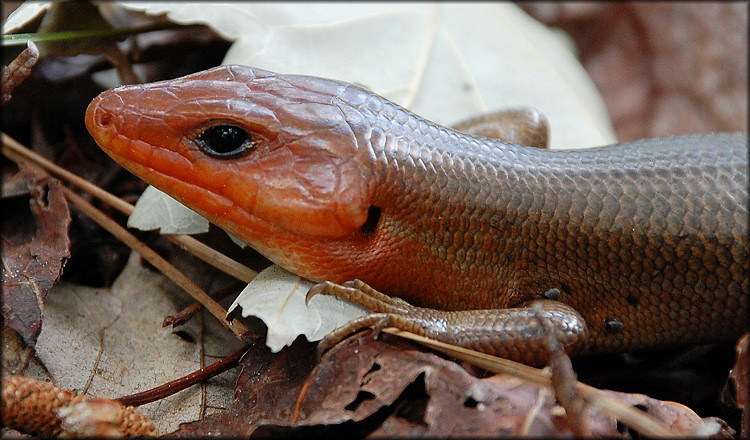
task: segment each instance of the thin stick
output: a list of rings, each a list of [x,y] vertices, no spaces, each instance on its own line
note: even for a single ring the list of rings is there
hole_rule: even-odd
[[[6,134],[2,132],[3,154],[11,158],[25,158],[35,163],[66,181],[76,186],[126,215],[130,215],[134,209],[132,205],[77,175],[59,166],[24,146]],[[168,234],[164,237],[212,266],[248,284],[257,274],[255,271],[227,257],[219,252],[188,235],[176,234]]]
[[[243,354],[248,350],[246,346],[231,355],[216,362],[178,379],[168,382],[152,389],[116,399],[123,405],[128,406],[138,406],[152,402],[174,394],[200,382],[207,380],[220,374],[236,366],[239,362]]]
[[[59,166],[46,158],[27,148],[4,132],[1,133],[3,148],[2,147],[3,154],[12,159],[20,157],[29,160],[61,178],[66,181],[82,189],[86,192],[99,199],[121,212],[129,215],[135,207],[77,175]],[[15,157],[10,152],[16,153]]]

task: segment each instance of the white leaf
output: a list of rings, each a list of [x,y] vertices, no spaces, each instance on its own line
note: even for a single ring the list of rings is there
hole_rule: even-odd
[[[603,101],[575,55],[571,41],[562,32],[549,29],[510,3],[324,3],[159,3],[121,2],[124,6],[154,14],[165,13],[171,20],[181,23],[204,23],[234,42],[223,64],[243,64],[282,73],[298,73],[338,79],[362,85],[433,121],[446,125],[471,116],[505,107],[523,105],[535,107],[549,117],[552,148],[580,148],[611,143],[615,138]]]
[[[306,306],[305,296],[314,283],[297,276],[276,265],[272,265],[257,275],[240,294],[229,308],[229,314],[238,306],[242,308],[242,317],[257,316],[267,325],[268,329],[266,344],[274,353],[291,344],[302,333],[310,342],[319,340],[336,328],[357,317],[365,315],[368,311],[364,308],[333,296],[321,295],[314,296]]]
[[[209,228],[209,221],[160,190],[152,186],[148,186],[137,201],[134,212],[130,216],[127,223],[128,227],[144,230],[151,230],[160,229],[162,234],[198,234],[208,232]]]
[[[245,242],[231,234],[227,233],[227,234],[232,241],[233,242],[238,246],[243,249],[247,247],[247,245]]]
[[[51,6],[52,2],[40,2],[26,1],[15,9],[7,18],[3,25],[3,34],[7,34],[16,33],[17,29],[22,27],[31,21],[36,19],[38,15],[44,12]]]

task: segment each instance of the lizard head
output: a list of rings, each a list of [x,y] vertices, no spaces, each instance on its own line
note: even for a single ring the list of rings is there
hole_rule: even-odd
[[[88,107],[85,120],[88,129],[101,148],[129,171],[167,193],[292,271],[302,263],[288,260],[296,247],[362,239],[373,214],[370,204],[374,185],[370,161],[361,159],[372,154],[366,147],[370,130],[363,114],[346,103],[364,101],[369,92],[345,83],[303,76],[283,75],[243,66],[224,66],[176,79],[141,85],[124,86],[103,92]],[[332,248],[322,247],[321,252],[335,252],[345,244]]]

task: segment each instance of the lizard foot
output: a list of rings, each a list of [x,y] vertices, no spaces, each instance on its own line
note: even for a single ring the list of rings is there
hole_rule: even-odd
[[[333,331],[319,344],[319,353],[323,353],[353,333],[371,326],[376,333],[386,327],[391,327],[450,344],[533,365],[540,365],[546,362],[549,354],[543,338],[552,330],[567,354],[572,355],[585,349],[588,335],[584,319],[575,309],[561,302],[553,300],[538,300],[539,305],[533,309],[529,307],[500,309],[450,311],[438,310],[414,306],[398,298],[393,298],[381,293],[360,281],[356,280],[342,285],[327,282],[316,285],[308,292],[307,299],[319,293],[329,294],[358,303],[371,310],[373,314],[358,318]]]

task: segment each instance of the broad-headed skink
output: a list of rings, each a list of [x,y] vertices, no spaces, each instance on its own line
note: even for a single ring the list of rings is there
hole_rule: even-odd
[[[659,138],[590,149],[544,150],[470,135],[432,123],[367,90],[344,82],[297,75],[283,75],[244,66],[224,66],[169,81],[121,87],[101,93],[86,110],[86,126],[101,148],[131,172],[184,203],[288,270],[311,280],[339,283],[357,279],[367,282],[327,287],[325,291],[361,302],[378,313],[353,326],[384,323],[485,352],[532,363],[544,358],[538,315],[549,322],[570,354],[610,352],[738,337],[748,326],[748,163],[746,134],[717,134]],[[541,312],[526,307],[535,300],[542,301]],[[390,298],[374,288],[405,300]]]

